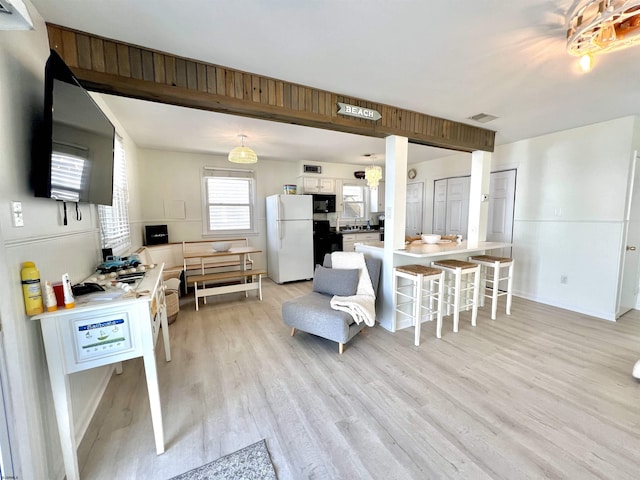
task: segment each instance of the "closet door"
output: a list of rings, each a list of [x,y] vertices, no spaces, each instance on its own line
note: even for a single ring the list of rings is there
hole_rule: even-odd
[[[465,239],[467,238],[469,205],[470,177],[449,178],[447,182],[445,233],[447,235],[462,235]]]
[[[516,169],[504,171],[496,172],[490,174],[490,187],[489,206],[487,230],[487,241],[512,243],[514,210],[516,182]],[[493,255],[507,257],[511,257],[511,248],[506,248],[498,251],[494,251]]]
[[[406,222],[405,235],[411,236],[423,233],[423,207],[424,201],[423,196],[424,186],[424,182],[407,183],[406,200]]]
[[[446,233],[446,222],[447,200],[447,179],[443,179],[434,181],[433,219],[432,230],[430,233],[445,235]]]

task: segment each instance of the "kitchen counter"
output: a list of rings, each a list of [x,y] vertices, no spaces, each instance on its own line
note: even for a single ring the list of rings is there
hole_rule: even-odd
[[[467,240],[460,243],[454,242],[450,243],[432,244],[427,244],[419,242],[414,242],[406,246],[405,249],[397,250],[393,254],[419,258],[436,257],[463,254],[465,255],[490,250],[510,247],[512,244],[499,242],[479,242],[473,246],[468,245]]]
[[[362,229],[342,229],[339,231],[337,231],[337,233],[344,234],[352,234],[373,233],[378,233],[381,231],[380,230],[376,224],[375,226],[373,226],[369,229],[364,228]]]

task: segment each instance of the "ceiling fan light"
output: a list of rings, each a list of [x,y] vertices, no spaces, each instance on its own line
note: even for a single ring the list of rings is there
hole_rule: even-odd
[[[582,72],[588,72],[591,70],[593,61],[591,55],[587,54],[582,56],[581,56],[579,60],[579,65]]]

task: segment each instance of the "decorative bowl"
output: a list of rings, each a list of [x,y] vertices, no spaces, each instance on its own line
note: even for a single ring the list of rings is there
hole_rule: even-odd
[[[231,243],[229,242],[214,242],[212,245],[213,249],[218,252],[223,252],[228,251],[231,247]]]
[[[435,244],[439,241],[441,240],[441,235],[435,234],[423,234],[421,237],[423,242],[429,244]]]

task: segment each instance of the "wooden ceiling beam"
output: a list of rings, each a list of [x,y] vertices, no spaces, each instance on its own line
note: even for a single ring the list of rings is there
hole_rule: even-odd
[[[405,136],[412,143],[469,152],[477,150],[493,152],[495,137],[494,131],[391,106],[224,67],[124,43],[52,24],[47,24],[50,45],[64,60],[82,84],[89,90],[175,105],[249,117],[381,138],[391,135]],[[338,102],[375,110],[381,114],[381,118],[376,121],[339,115],[337,106]]]

